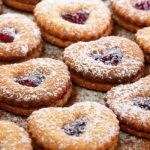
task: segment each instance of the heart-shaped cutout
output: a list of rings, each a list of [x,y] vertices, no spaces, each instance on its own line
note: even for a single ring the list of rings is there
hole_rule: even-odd
[[[115,149],[117,144],[118,139],[119,129],[118,121],[112,111],[104,106],[98,103],[94,102],[83,102],[81,103],[77,103],[70,107],[66,108],[45,108],[34,112],[28,119],[28,127],[32,137],[38,146],[44,149],[49,150],[59,149],[68,150],[75,150],[80,149],[84,150],[89,149]]]

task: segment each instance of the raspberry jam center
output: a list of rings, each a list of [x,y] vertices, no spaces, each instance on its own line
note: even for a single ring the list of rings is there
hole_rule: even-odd
[[[13,28],[7,28],[1,31],[0,32],[0,43],[9,43],[13,42],[15,38],[16,32]]]
[[[134,5],[135,8],[141,10],[150,10],[150,0],[143,0],[139,1],[136,3]]]
[[[62,18],[66,20],[67,21],[71,22],[72,23],[80,24],[84,24],[88,18],[89,16],[89,12],[87,10],[83,9],[84,10],[79,10],[78,12],[74,13],[64,13],[62,14]]]
[[[141,98],[143,97],[139,98],[136,98],[132,100],[134,105],[146,110],[150,110],[150,97],[146,98]]]
[[[121,62],[123,56],[122,52],[118,49],[113,49],[108,51],[104,54],[96,54],[92,55],[92,59],[94,59],[96,61],[100,61],[104,63],[105,65],[109,65],[116,66]]]
[[[79,137],[80,135],[80,134],[84,133],[87,122],[86,121],[84,118],[78,118],[76,121],[70,124],[65,125],[63,128],[64,132],[69,135],[72,136],[74,136]]]
[[[22,85],[32,87],[36,87],[40,85],[41,83],[45,78],[42,74],[36,74],[28,77],[20,78],[16,79],[16,82]]]

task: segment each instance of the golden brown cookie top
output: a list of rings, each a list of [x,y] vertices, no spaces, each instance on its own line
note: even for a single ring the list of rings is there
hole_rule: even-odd
[[[112,8],[115,13],[129,21],[131,21],[131,23],[135,23],[136,25],[149,26],[150,24],[150,1],[148,0],[112,0]]]
[[[142,51],[137,44],[130,40],[125,38],[112,36],[108,36],[110,37],[104,37],[96,41],[86,42],[80,42],[73,44],[65,49],[64,54],[64,59],[65,63],[69,66],[70,70],[74,71],[79,74],[83,76],[85,78],[93,80],[97,82],[108,82],[115,83],[128,82],[134,77],[132,76],[136,76],[139,71],[143,66],[144,60]]]
[[[72,149],[86,149],[88,146],[88,149],[106,149],[111,147],[117,139],[119,132],[119,128],[118,121],[112,111],[103,105],[95,102],[80,102],[82,103],[77,103],[70,107],[62,108],[45,108],[38,111],[33,112],[33,114],[29,117],[28,122],[28,127],[32,137],[37,141],[39,146],[41,146],[46,149]],[[78,126],[82,127],[74,132],[70,127],[77,128]]]
[[[13,150],[11,149],[16,150],[20,150],[18,149],[25,150],[32,150],[31,141],[31,140],[28,135],[26,131],[22,128],[18,126],[14,123],[6,121],[0,121],[0,132],[1,130],[0,139],[0,144],[1,142],[0,148],[2,149]]]
[[[14,60],[26,57],[29,54],[27,53],[31,53],[33,49],[35,49],[41,42],[41,34],[39,29],[36,24],[25,16],[24,15],[16,14],[11,14],[7,13],[9,14],[4,14],[0,16],[0,59],[3,60]]]
[[[135,36],[135,38],[137,42],[141,47],[144,51],[144,53],[145,53],[149,54],[150,52],[150,27],[145,27],[145,28],[138,30]]]
[[[49,105],[51,103],[61,98],[66,92],[69,87],[70,87],[71,83],[69,73],[66,65],[62,62],[61,61],[48,58],[41,58],[37,59],[34,59],[21,63],[9,65],[5,65],[0,68],[0,83],[1,99],[4,103],[21,106],[24,107],[32,107]]]
[[[121,122],[122,123],[129,126],[129,128],[140,131],[146,132],[150,132],[150,121],[149,123],[150,117],[150,75],[149,75],[146,77],[142,78],[138,81],[132,84],[122,85],[119,86],[114,88],[107,93],[107,103],[109,106],[114,112],[118,117]]]
[[[111,15],[109,10],[103,2],[98,0],[82,0],[78,1],[72,0],[58,0],[52,1],[54,0],[50,0],[46,1],[43,1],[37,4],[35,9],[34,12],[35,19],[40,27],[51,35],[52,35],[61,39],[72,41],[76,41],[83,40],[85,41],[98,38],[107,30],[110,25],[111,21]]]

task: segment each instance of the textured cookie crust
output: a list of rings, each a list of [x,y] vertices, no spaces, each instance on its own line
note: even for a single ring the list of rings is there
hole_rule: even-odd
[[[18,126],[14,123],[6,121],[0,121],[0,132],[1,130],[0,139],[0,148],[2,149],[13,150],[11,149],[16,150],[20,150],[18,149],[25,150],[32,150],[31,142],[31,138],[30,140],[28,133],[22,128]]]
[[[149,93],[150,93],[149,88],[150,90],[150,75],[147,75],[149,76],[143,78],[136,82],[132,84],[125,85],[121,85],[112,89],[112,90],[107,93],[107,103],[117,116],[120,121],[121,125],[123,125],[124,129],[125,132],[125,128],[127,132],[137,135],[136,136],[142,137],[143,134],[144,139],[146,136],[144,135],[148,134],[147,138],[149,138],[150,130],[150,121],[149,123],[150,115],[150,111],[140,107],[134,104],[133,99],[138,98],[146,98],[150,96]],[[128,129],[126,128],[124,127],[128,127]]]
[[[63,108],[52,108],[42,109],[38,111],[35,111],[28,119],[28,125],[29,133],[30,131],[32,137],[38,146],[48,150],[60,149],[69,150],[69,149],[74,150],[80,149],[85,150],[87,149],[115,150],[117,144],[118,138],[119,128],[118,121],[112,111],[107,108],[106,107],[95,102],[81,102],[83,103],[79,103],[72,105],[74,106]],[[78,137],[70,136],[67,135],[62,129],[65,124],[71,123],[73,122],[80,117],[84,117],[87,122],[86,128],[84,133]]]
[[[68,65],[70,70],[73,77],[73,79],[83,79],[88,81],[92,83],[101,84],[117,84],[122,83],[133,82],[137,80],[141,77],[143,73],[144,63],[144,57],[142,51],[137,44],[125,38],[118,37],[112,36],[108,36],[110,37],[104,37],[96,41],[86,42],[80,42],[73,44],[65,49],[64,54],[64,62]],[[100,61],[95,61],[91,56],[96,53],[96,54],[100,52],[102,49],[103,53],[116,48],[118,48],[122,53],[123,57],[120,62],[117,66],[107,65]]]
[[[52,1],[54,0],[48,0],[50,1],[45,1],[38,3],[34,11],[35,20],[44,32],[48,33],[50,35],[62,40],[75,42],[80,41],[87,41],[97,39],[105,34],[108,29],[110,28],[111,24],[111,15],[109,10],[102,1],[96,0],[90,1],[92,0],[82,0],[78,1],[70,0],[71,1],[65,0],[61,0],[61,2],[58,0]],[[85,24],[75,24],[65,20],[61,17],[61,14],[67,12],[76,12],[77,10],[81,10],[83,9],[87,9],[90,13],[90,14]]]

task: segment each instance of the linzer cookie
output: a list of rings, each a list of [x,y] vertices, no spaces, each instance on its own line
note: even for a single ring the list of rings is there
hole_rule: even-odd
[[[104,37],[96,41],[86,42],[79,42],[75,44],[73,44],[65,49],[64,54],[64,60],[67,65],[68,65],[71,72],[72,80],[79,85],[86,88],[91,89],[102,91],[106,91],[110,90],[113,86],[120,84],[131,83],[129,82],[134,82],[143,76],[144,60],[142,51],[137,44],[125,38],[112,36],[108,36],[110,37]]]
[[[1,130],[0,137],[0,149],[3,150],[31,150],[33,149],[31,143],[31,139],[29,137],[28,133],[22,128],[18,126],[14,123],[6,121],[2,121],[1,119],[0,124],[0,132]]]
[[[120,25],[124,27],[126,29],[132,32],[136,32],[137,30],[142,28],[145,27],[150,26],[150,1],[148,0],[112,0],[111,6],[114,14],[113,17],[116,22]]]
[[[150,75],[146,77],[141,79],[133,84],[123,85],[113,88],[112,90],[108,92],[107,97],[107,103],[117,116],[120,121],[120,125],[122,130],[127,132],[136,136],[150,139],[150,121],[149,123],[150,117]]]
[[[68,70],[67,71],[67,66],[62,62],[61,61],[48,58],[40,58],[38,59],[34,59],[21,63],[9,65],[5,65],[0,68],[0,108],[13,113],[23,115],[28,115],[33,111],[42,107],[55,106],[62,106],[67,102],[69,97],[70,97],[72,91],[72,87]]]
[[[0,15],[0,64],[4,64],[18,62],[24,61],[29,59],[34,58],[41,56],[43,50],[43,46],[42,42],[41,35],[40,31],[36,24],[25,16],[24,15],[16,14],[11,14],[7,13],[9,14]]]
[[[32,12],[36,4],[42,0],[3,0],[5,4],[11,7],[16,9],[25,11],[30,12]]]
[[[34,11],[35,20],[40,27],[42,31],[42,34],[45,40],[49,42],[58,46],[65,47],[69,45],[78,41],[88,41],[100,38],[102,36],[110,34],[111,32],[112,25],[111,20],[111,15],[109,10],[103,2],[99,0],[82,0],[78,1],[74,0],[54,0],[50,0],[46,1],[43,1],[37,4],[37,5]]]
[[[106,107],[98,103],[94,102],[80,102],[82,103],[77,103],[70,107],[60,108],[46,108],[33,112],[31,116],[28,119],[28,128],[32,138],[36,142],[37,146],[44,150],[61,150],[59,149],[68,150],[88,150],[86,149],[92,150],[96,149],[107,150],[116,150],[119,134],[119,123],[112,111]]]
[[[140,46],[143,50],[145,55],[145,58],[148,63],[150,63],[150,27],[145,27],[145,28],[138,30],[138,32],[136,34],[135,39],[136,41]]]

